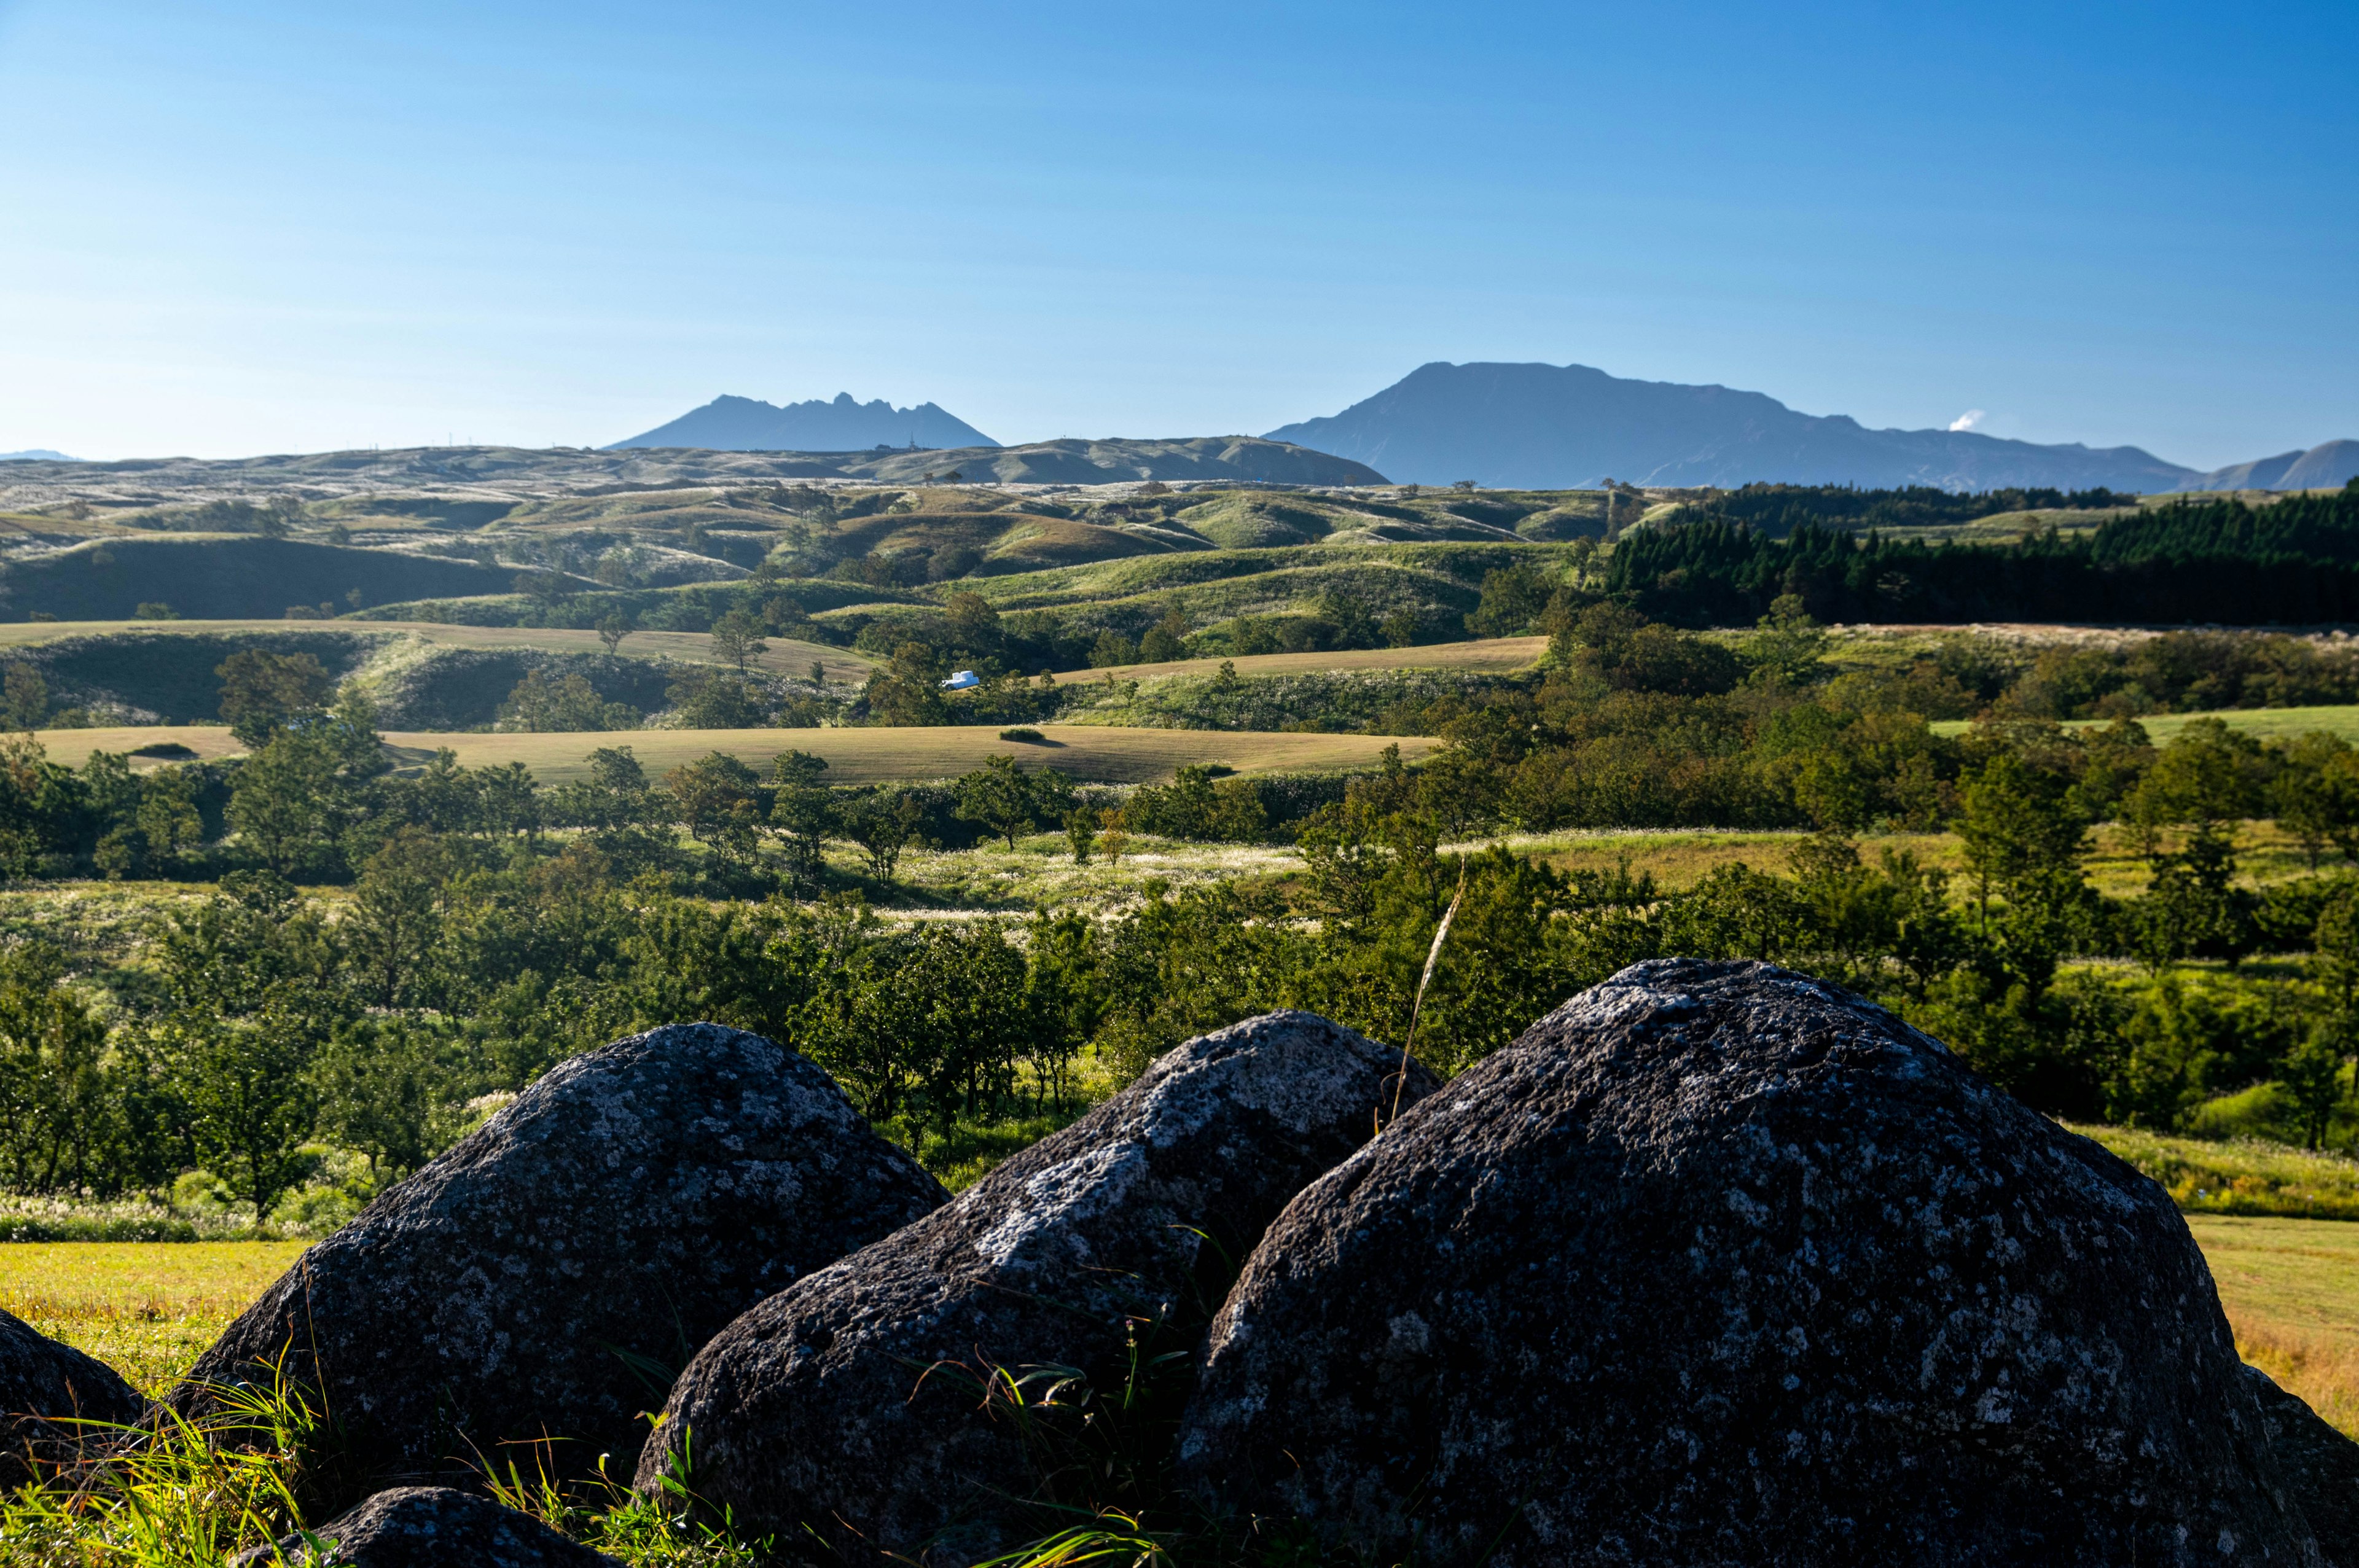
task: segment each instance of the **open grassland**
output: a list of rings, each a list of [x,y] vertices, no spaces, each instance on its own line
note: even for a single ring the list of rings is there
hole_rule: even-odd
[[[705,730],[680,730],[576,734],[386,734],[398,756],[421,762],[439,747],[450,747],[468,767],[522,762],[547,784],[585,775],[588,752],[601,746],[629,745],[649,774],[658,774],[720,750],[764,769],[774,757],[797,748],[828,761],[827,784],[858,784],[952,777],[981,766],[991,754],[1013,755],[1025,769],[1053,766],[1077,780],[1123,784],[1162,782],[1189,763],[1221,763],[1245,773],[1374,768],[1386,746],[1399,743],[1406,759],[1422,755],[1434,742],[1371,736],[1219,732],[1043,724],[1040,742],[1006,742],[990,727]]]
[[[2140,1130],[2082,1126],[2072,1130],[2088,1135],[2164,1186],[2182,1210],[2194,1214],[2347,1221],[2359,1219],[2359,1162],[2341,1155],[2316,1153],[2255,1140],[2215,1141],[2167,1135]]]
[[[1060,681],[1147,679],[1171,676],[1212,676],[1225,662],[1241,676],[1400,669],[1442,668],[1507,674],[1530,668],[1547,649],[1548,638],[1534,636],[1430,644],[1408,647],[1234,656],[1231,659],[1208,658],[1130,665],[1112,668],[1057,672]]]
[[[1147,881],[1158,881],[1172,891],[1241,879],[1275,881],[1301,872],[1304,860],[1291,846],[1192,843],[1134,834],[1118,863],[1097,852],[1088,863],[1076,862],[1063,833],[1018,837],[1013,851],[995,838],[963,850],[913,850],[902,856],[895,887],[870,884],[869,895],[898,916],[1025,915],[1042,906],[1109,914],[1141,903]],[[828,858],[832,868],[847,876],[862,876],[862,861],[848,845],[832,845]]]
[[[243,1309],[297,1259],[306,1243],[246,1241],[211,1243],[21,1243],[0,1247],[0,1308],[23,1319],[37,1330],[77,1347],[114,1368],[144,1393],[155,1397],[174,1382]]]
[[[2137,719],[2156,745],[2167,743],[2193,721],[2208,719],[2221,719],[2231,728],[2263,740],[2283,740],[2319,730],[2349,741],[2359,741],[2359,705],[2224,709],[2207,712],[2149,715]],[[1970,726],[1966,720],[1940,721],[1930,726],[1935,733],[1953,736],[1965,732]],[[2108,722],[2104,720],[2070,720],[2068,728],[2086,728]]]
[[[0,623],[0,647],[28,646],[76,638],[125,635],[261,634],[330,631],[369,636],[407,633],[429,644],[468,649],[517,649],[549,653],[597,654],[605,651],[596,633],[591,630],[480,626],[393,621],[288,621],[281,619],[158,621],[131,620]],[[876,663],[867,655],[826,644],[770,636],[766,651],[754,662],[777,674],[806,676],[814,660],[823,665],[829,682],[842,683],[864,681]],[[669,658],[697,663],[721,663],[706,633],[642,631],[629,633],[617,651],[625,656]]]
[[[2265,1371],[2347,1434],[2359,1438],[2359,1227],[2330,1221],[2193,1214],[2187,1223],[2205,1255],[2243,1358]]]
[[[830,784],[859,784],[950,778],[979,767],[990,754],[1009,754],[1027,769],[1053,766],[1078,781],[1124,784],[1167,782],[1182,765],[1216,762],[1244,773],[1340,771],[1375,767],[1385,748],[1397,744],[1411,762],[1434,749],[1431,740],[1359,735],[1213,731],[1051,724],[1039,726],[1040,742],[1002,741],[994,727],[674,730],[523,734],[387,731],[382,736],[398,765],[422,765],[438,749],[448,748],[469,768],[521,762],[546,784],[586,776],[589,753],[602,747],[627,746],[652,776],[719,750],[760,767],[792,749],[826,759]],[[142,746],[178,743],[207,761],[241,754],[244,749],[224,727],[147,726],[39,731],[38,737],[53,761],[78,768],[93,751],[127,752]]]
[[[1805,830],[1593,829],[1509,835],[1467,841],[1458,849],[1497,843],[1543,859],[1560,870],[1610,871],[1625,861],[1633,873],[1648,873],[1667,891],[1681,891],[1721,867],[1741,862],[1758,870],[1785,871],[1790,852],[1812,836]],[[2236,825],[2235,837],[2240,884],[2256,887],[2309,873],[2311,868],[2300,845],[2272,820],[2252,820]],[[2108,895],[2124,896],[2144,892],[2150,880],[2148,865],[2131,829],[2106,823],[2094,829],[2087,871],[2091,884]],[[1955,834],[1896,832],[1863,835],[1856,840],[1863,861],[1874,866],[1885,851],[1913,853],[1921,864],[1962,875],[1965,868],[1962,845]]]

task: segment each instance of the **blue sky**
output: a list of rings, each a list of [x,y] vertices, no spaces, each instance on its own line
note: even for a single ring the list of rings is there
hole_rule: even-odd
[[[1984,410],[1977,428],[2038,440],[2137,445],[2203,467],[2359,432],[2359,5],[602,5],[0,0],[0,449],[49,446],[83,456],[211,455],[462,440],[601,445],[722,394],[934,400],[1000,439],[1250,432],[1339,409],[1430,360],[1538,360],[1765,391],[1801,409],[1916,428]]]

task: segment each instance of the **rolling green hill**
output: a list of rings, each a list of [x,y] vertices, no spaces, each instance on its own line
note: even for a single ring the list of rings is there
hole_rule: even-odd
[[[473,562],[291,539],[172,535],[103,538],[51,554],[7,559],[0,576],[0,620],[27,621],[37,610],[64,620],[127,619],[144,603],[164,603],[181,615],[207,618],[250,618],[283,614],[290,606],[341,611],[365,604],[442,595],[482,594],[507,590],[516,574]]]

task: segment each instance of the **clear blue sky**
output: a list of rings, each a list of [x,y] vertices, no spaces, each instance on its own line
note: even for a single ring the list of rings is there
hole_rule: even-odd
[[[1000,439],[1255,431],[1341,408],[1429,360],[1539,360],[1765,391],[1801,409],[1913,428],[1986,410],[1981,429],[2040,440],[2128,443],[2204,466],[2359,432],[2359,5],[932,5],[271,3],[266,0],[0,0],[0,449],[49,446],[83,456],[222,455],[444,440],[603,444],[722,394],[934,400]]]

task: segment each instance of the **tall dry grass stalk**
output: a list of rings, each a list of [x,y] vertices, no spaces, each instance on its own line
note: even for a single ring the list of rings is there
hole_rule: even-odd
[[[1396,1096],[1386,1125],[1397,1118],[1421,1011],[1423,1000],[1434,975],[1444,943],[1462,903],[1466,888],[1469,860],[1462,859],[1460,874],[1455,891],[1434,935],[1413,1002],[1411,1022],[1404,1044],[1402,1060],[1396,1084]]]

